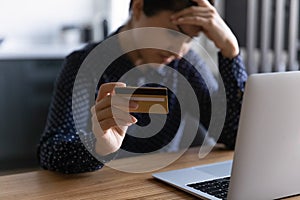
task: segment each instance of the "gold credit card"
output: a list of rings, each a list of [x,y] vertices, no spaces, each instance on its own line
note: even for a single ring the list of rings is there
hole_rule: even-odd
[[[116,87],[115,90],[116,95],[135,101],[138,105],[138,109],[129,109],[129,112],[142,113],[147,113],[164,114],[168,114],[169,110],[168,109],[168,101],[167,88],[157,87]]]

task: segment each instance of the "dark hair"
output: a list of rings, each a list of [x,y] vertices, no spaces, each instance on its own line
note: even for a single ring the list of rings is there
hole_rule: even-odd
[[[183,9],[188,7],[197,5],[197,3],[191,0],[144,0],[143,9],[144,12],[146,16],[152,16],[164,10],[173,11],[175,12]],[[132,6],[133,0],[131,0],[129,10],[131,10]],[[214,0],[208,0],[212,5],[214,4]]]

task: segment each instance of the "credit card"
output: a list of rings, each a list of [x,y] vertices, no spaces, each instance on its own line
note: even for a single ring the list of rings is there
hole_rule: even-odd
[[[157,87],[116,87],[115,90],[116,95],[118,95],[124,98],[126,98],[134,101],[139,105],[137,109],[129,109],[129,112],[142,113],[147,113],[164,114],[168,114],[169,111],[168,106],[168,99],[167,88]]]

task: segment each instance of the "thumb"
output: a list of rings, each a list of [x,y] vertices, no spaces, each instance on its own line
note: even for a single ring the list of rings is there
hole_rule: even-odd
[[[114,93],[114,88],[117,87],[126,87],[126,84],[121,82],[109,82],[111,83],[106,83],[101,85],[99,89],[98,94],[96,100],[96,102],[100,101],[101,99],[110,94]]]

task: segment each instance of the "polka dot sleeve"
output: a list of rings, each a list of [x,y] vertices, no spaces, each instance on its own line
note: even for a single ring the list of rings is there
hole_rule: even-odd
[[[225,144],[228,148],[233,149],[235,145],[238,128],[239,121],[243,95],[245,84],[247,80],[247,73],[246,73],[242,58],[240,55],[232,59],[228,59],[223,57],[221,53],[218,54],[219,62],[219,70],[223,80],[225,88],[227,101],[227,109],[225,122],[222,133],[218,141]]]
[[[56,171],[68,174],[93,171],[102,168],[103,164],[91,155],[82,142],[80,136],[75,128],[72,112],[72,94],[73,84],[78,70],[86,55],[85,53],[79,52],[75,52],[66,58],[64,66],[56,82],[52,102],[49,111],[47,122],[43,135],[42,135],[38,149],[38,156],[41,167],[49,170]],[[89,134],[84,138],[89,141],[91,145],[90,149],[93,148],[94,140],[93,134]],[[88,117],[91,115],[88,113],[83,113]]]

